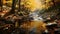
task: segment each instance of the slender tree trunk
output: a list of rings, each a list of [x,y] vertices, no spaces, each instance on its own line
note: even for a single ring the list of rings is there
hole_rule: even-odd
[[[21,0],[18,0],[19,5],[18,12],[20,12],[21,8],[21,4],[20,6]],[[17,22],[19,24],[17,24],[19,28],[20,24],[18,21],[17,19]]]
[[[1,0],[0,1],[0,7],[1,5]]]
[[[1,9],[0,12],[2,12],[2,0],[0,0],[0,5]]]
[[[13,2],[12,5],[12,9],[13,10],[9,11],[14,13],[15,12],[16,0],[11,1]]]
[[[4,17],[8,16],[9,15],[16,13],[15,12],[16,0],[12,0],[12,7],[10,8],[12,8],[9,12],[4,15]]]
[[[21,5],[20,4],[21,0],[19,0],[19,7],[18,11],[20,11],[21,8],[20,7]]]

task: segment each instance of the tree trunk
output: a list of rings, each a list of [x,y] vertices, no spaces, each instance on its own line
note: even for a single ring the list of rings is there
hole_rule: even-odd
[[[4,17],[8,16],[9,15],[16,13],[15,12],[16,0],[12,0],[12,7],[10,8],[12,8],[9,12],[4,15]]]
[[[0,5],[1,9],[0,12],[2,12],[2,0],[0,0]]]
[[[16,0],[11,1],[14,2],[12,4],[12,8],[10,12],[14,13],[15,12]]]
[[[18,11],[20,11],[21,8],[20,7],[21,5],[20,4],[21,0],[19,0],[19,7]]]

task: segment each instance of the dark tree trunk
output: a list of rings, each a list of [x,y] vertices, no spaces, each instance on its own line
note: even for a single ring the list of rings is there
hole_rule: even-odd
[[[0,0],[0,5],[1,9],[0,12],[2,12],[2,0]]]
[[[23,5],[19,4],[21,3],[21,0],[18,1],[19,5],[18,12],[21,12],[23,9],[24,11]],[[24,16],[22,15],[24,14],[20,13],[19,16]]]
[[[16,0],[12,0],[12,7],[10,8],[12,8],[9,12],[4,15],[4,17],[8,16],[9,15],[16,13],[15,12]]]
[[[12,4],[12,8],[10,12],[13,13],[15,12],[16,0],[11,1],[14,2]]]
[[[0,1],[0,7],[1,5],[1,0]]]
[[[21,8],[21,3],[20,5],[21,1],[22,0],[18,0],[19,8],[18,7],[18,12],[20,12]],[[20,20],[17,20],[18,26],[19,27],[21,25],[19,21]]]
[[[19,7],[18,11],[20,11],[21,8],[20,7],[21,5],[20,4],[21,0],[19,0]]]

